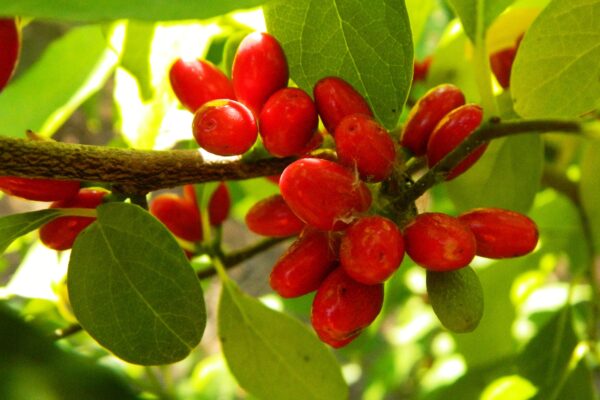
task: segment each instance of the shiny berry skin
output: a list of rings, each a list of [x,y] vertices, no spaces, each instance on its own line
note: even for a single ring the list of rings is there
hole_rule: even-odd
[[[337,154],[340,163],[350,168],[356,168],[363,180],[370,182],[379,182],[384,180],[392,173],[395,154],[394,142],[386,129],[366,114],[353,114],[344,118],[338,125],[334,133]]]
[[[510,79],[511,71],[514,60],[516,56],[516,47],[510,47],[498,51],[490,55],[490,64],[492,71],[501,87],[505,89],[510,86]]]
[[[311,323],[321,340],[335,347],[340,347],[340,343],[347,344],[347,339],[356,337],[361,331],[373,322],[381,310],[384,292],[382,284],[366,285],[355,281],[339,267],[329,274],[318,289],[312,304],[311,317]]]
[[[480,126],[483,116],[483,112],[482,108],[474,104],[467,104],[452,111],[448,114],[438,123],[429,140],[427,150],[427,155],[428,167],[432,167],[453,150],[467,137]],[[452,180],[464,172],[474,164],[481,156],[487,147],[487,143],[472,151],[466,158],[450,171],[445,180]]]
[[[290,298],[298,297],[317,290],[323,281],[335,266],[337,247],[336,238],[325,232],[308,228],[286,251],[277,261],[270,275],[270,285],[281,297]]]
[[[312,226],[322,230],[343,230],[356,214],[366,211],[371,203],[371,193],[364,183],[356,178],[351,172],[335,162],[314,158],[303,158],[292,163],[282,173],[279,184],[281,193],[287,204],[300,219]]]
[[[343,118],[351,114],[360,113],[373,117],[372,110],[362,95],[358,92],[346,81],[338,77],[326,77],[317,82],[313,91],[314,97],[318,112],[328,132],[334,134],[337,126]]]
[[[239,45],[232,65],[232,79],[234,90],[237,100],[244,104],[258,116],[264,104],[274,92],[287,86],[289,77],[288,65],[284,52],[277,40],[271,35],[267,33],[254,32],[246,36]]]
[[[175,94],[184,107],[193,113],[205,103],[212,100],[221,99],[235,99],[232,83],[227,76],[211,63],[202,59],[188,60],[177,59],[170,68],[169,75],[171,86]]]
[[[231,206],[231,197],[227,185],[222,181],[217,187],[212,194],[208,204],[209,221],[211,226],[217,226],[222,224],[228,217]],[[184,185],[183,190],[183,198],[193,204],[197,207],[197,200],[195,192],[194,185]]]
[[[539,234],[535,222],[525,215],[513,211],[497,208],[478,208],[462,214],[458,218],[469,227],[475,236],[478,256],[496,259],[516,257],[524,255],[533,251],[537,245]]]
[[[174,194],[161,194],[153,199],[149,206],[149,212],[153,215],[160,221],[176,236],[186,241],[195,242],[202,240],[202,228],[201,217],[197,205]]]
[[[404,229],[405,250],[412,260],[419,265],[429,270],[436,271],[450,271],[467,266],[472,260],[476,253],[476,243],[475,238],[469,227],[458,219],[442,213],[424,213],[419,215],[410,223]]]
[[[13,176],[2,176],[0,179],[0,190],[11,196],[15,196],[30,200],[39,201],[53,201],[66,200],[77,195],[80,188],[80,181],[74,181],[15,177]]]
[[[0,21],[0,92],[3,90],[13,75],[16,68],[20,53],[21,45],[21,35],[17,20],[16,18],[2,18]]]
[[[87,217],[81,217],[67,216],[57,218],[47,223],[41,227],[39,233],[42,242],[45,246],[58,251],[71,249],[78,234],[95,221],[95,218]],[[109,193],[105,190],[83,188],[75,196],[68,199],[55,202],[51,204],[50,208],[87,208],[94,209],[102,203],[103,197]]]
[[[357,219],[345,232],[341,240],[340,253],[340,262],[346,273],[356,281],[369,285],[381,283],[388,279],[399,267],[404,255],[404,240],[401,232],[394,222],[384,217],[378,216],[370,216]]]
[[[318,117],[315,105],[309,95],[301,89],[295,88],[285,88],[276,92],[270,97],[263,107],[259,117],[260,134],[267,151],[277,157],[286,157],[301,154],[313,137],[318,125]]]
[[[273,195],[262,200],[253,205],[246,215],[245,220],[249,230],[260,235],[275,237],[285,237],[299,234],[305,226],[304,222],[299,219],[289,207],[281,195]]]
[[[195,112],[192,127],[194,136],[198,144],[203,148],[211,153],[223,156],[239,155],[244,153],[252,147],[255,142],[258,135],[258,129],[256,121],[251,111],[241,103],[233,100],[214,100],[204,104],[200,109]]]
[[[428,141],[435,127],[444,116],[454,109],[459,107],[465,104],[465,97],[461,90],[456,86],[449,84],[442,84],[431,89],[418,100],[411,110],[402,131],[400,144],[404,147],[410,150],[417,156],[421,156],[426,153]]]

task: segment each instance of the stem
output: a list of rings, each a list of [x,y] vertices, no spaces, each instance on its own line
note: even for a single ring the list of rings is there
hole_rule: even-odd
[[[493,139],[515,135],[535,132],[540,133],[555,132],[559,131],[565,133],[580,134],[584,133],[584,127],[581,123],[571,120],[523,120],[500,122],[496,119],[490,119],[471,134],[458,146],[433,167],[416,182],[408,191],[403,199],[407,204],[413,202],[426,192],[430,188],[436,184],[444,181],[449,172],[474,150]]]
[[[83,328],[78,324],[73,324],[61,329],[56,329],[54,332],[53,339],[56,340],[60,340],[66,338],[83,330]]]
[[[217,258],[221,259],[222,266],[227,270],[234,267],[258,254],[263,252],[290,238],[288,236],[284,238],[270,238],[262,240],[248,247],[220,256],[214,257],[213,259]],[[197,275],[199,279],[205,279],[213,276],[217,273],[217,269],[207,269],[198,272]]]
[[[193,183],[228,180],[239,180],[279,174],[294,158],[271,158],[249,162],[225,160],[205,161],[197,150],[179,150],[161,151],[126,149],[63,143],[52,141],[37,141],[4,137],[0,137],[0,175],[76,180],[108,183],[118,186],[122,192],[130,194],[144,194],[150,191]]]

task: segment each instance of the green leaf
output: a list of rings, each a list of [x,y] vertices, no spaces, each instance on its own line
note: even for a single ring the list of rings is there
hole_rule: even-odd
[[[0,3],[0,15],[16,15],[41,18],[64,19],[82,21],[129,19],[160,21],[198,19],[204,19],[222,15],[235,10],[260,6],[266,0],[233,0],[225,1],[203,0],[196,1],[182,0],[130,0],[126,1],[116,0],[91,1],[69,0],[55,0],[51,2],[40,0],[20,0],[18,1],[8,1]]]
[[[511,89],[516,111],[523,117],[570,117],[579,115],[598,107],[600,96],[600,26],[596,18],[600,13],[600,2],[593,0],[553,0],[531,25],[521,44],[512,70],[511,81]]]
[[[0,218],[0,254],[4,253],[11,243],[18,238],[40,227],[44,224],[59,216],[62,212],[56,209],[48,209],[43,210],[11,215]]]
[[[86,26],[73,29],[50,45],[40,59],[22,75],[12,82],[0,95],[0,128],[4,136],[25,137],[25,132],[29,129],[44,136],[51,136],[60,126],[85,100],[102,87],[114,69],[118,56],[109,46],[100,26]],[[7,5],[22,4],[19,2],[8,2]]]
[[[572,354],[578,342],[576,334],[573,328],[571,308],[567,307],[560,310],[549,322],[545,324],[529,342],[520,354],[516,363],[520,374],[537,386],[539,390],[535,398],[542,399],[555,398],[549,395],[559,388],[556,383],[560,383],[560,379],[567,371]]]
[[[600,142],[595,141],[589,143],[587,149],[585,150],[581,164],[581,177],[580,188],[581,198],[586,215],[588,219],[593,239],[594,246],[596,253],[600,253],[600,175],[598,172],[598,160],[600,160]]]
[[[267,26],[282,44],[287,56],[291,77],[298,86],[310,93],[315,83],[321,78],[332,75],[338,76],[348,81],[365,97],[371,106],[377,119],[388,128],[394,128],[402,111],[411,84],[413,57],[412,39],[407,12],[403,1],[377,0],[366,2],[355,0],[306,0],[290,1],[278,0],[266,4],[264,9]]]
[[[466,33],[469,38],[475,43],[476,37],[484,35],[487,29],[495,19],[499,15],[511,4],[515,1],[513,0],[448,0],[451,5],[459,17]]]
[[[156,27],[155,24],[145,23],[130,20],[127,24],[127,28],[120,66],[128,71],[131,75],[135,77],[140,88],[141,96],[144,101],[151,99],[154,93],[154,89],[152,85],[152,79],[150,67],[150,55]]]
[[[231,281],[224,281],[219,308],[219,335],[223,351],[229,367],[241,386],[250,393],[262,399],[306,400],[311,399],[344,399],[348,397],[348,388],[342,377],[338,364],[330,351],[298,321],[284,314],[271,310],[255,299],[245,294]]]
[[[573,370],[569,371],[569,375],[564,385],[556,398],[561,399],[594,400],[598,400],[598,395],[595,382],[595,378],[590,367],[584,358],[582,358]]]
[[[183,252],[173,237],[160,222],[138,206],[122,203],[108,203],[97,208],[98,220],[80,234],[74,245],[70,259],[67,280],[70,300],[75,314],[83,328],[102,345],[124,360],[135,364],[150,365],[171,363],[185,358],[201,339],[206,321],[206,314],[201,286]]]
[[[525,213],[530,209],[538,189],[543,169],[543,144],[539,135],[520,135],[494,141],[489,145],[484,155],[469,171],[447,184],[448,194],[460,212],[479,207],[499,207]]]

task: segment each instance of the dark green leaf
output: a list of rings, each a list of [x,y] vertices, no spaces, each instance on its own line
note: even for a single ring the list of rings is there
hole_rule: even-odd
[[[4,304],[0,304],[0,375],[0,398],[5,400],[40,399],[56,399],[73,400],[88,399],[93,400],[116,399],[133,399],[137,398],[129,387],[113,373],[106,368],[96,365],[94,360],[86,359],[60,350],[48,337],[34,329],[6,308]]]
[[[183,252],[173,237],[160,222],[139,207],[123,203],[111,203],[98,207],[98,220],[80,234],[74,245],[69,264],[68,277],[69,297],[75,314],[84,329],[102,345],[124,360],[138,364],[149,365],[170,363],[183,359],[200,342],[206,322],[206,314],[201,287]]]
[[[332,75],[342,77],[353,85],[368,101],[378,119],[388,128],[394,128],[401,113],[411,84],[413,58],[412,39],[407,12],[403,1],[375,0],[368,2],[353,0],[338,1],[334,0],[305,0],[291,1],[277,0],[265,5],[265,16],[268,28],[283,45],[289,62],[291,77],[297,85],[311,94],[315,83],[321,78]]]
[[[83,2],[79,0],[54,0],[50,2],[42,0],[20,0],[0,2],[0,15],[17,15],[31,17],[74,20],[83,21],[112,20],[127,18],[141,20],[163,21],[169,20],[204,19],[221,15],[235,10],[260,6],[266,0],[233,0],[225,1],[203,0],[194,1],[184,0],[115,0],[89,1]]]
[[[133,21],[129,21],[127,25],[127,29],[120,66],[130,72],[136,79],[139,85],[140,89],[141,98],[146,101],[150,99],[153,95],[154,91],[151,80],[150,61],[150,56],[152,43],[155,31],[155,25],[153,24]]]
[[[61,211],[56,209],[48,209],[37,211],[11,215],[0,218],[0,254],[4,253],[8,247],[14,240],[40,227],[44,224],[61,215]]]
[[[543,145],[539,135],[521,135],[493,141],[488,147],[484,155],[469,171],[447,184],[448,194],[460,212],[466,211],[478,207],[498,207],[526,213],[532,205],[539,186],[542,173],[543,161]]]
[[[600,173],[598,173],[598,162],[600,159],[600,142],[590,142],[583,156],[581,167],[581,181],[580,188],[582,201],[592,234],[595,248],[597,252],[600,252]]]
[[[499,15],[511,4],[515,1],[513,0],[448,0],[458,15],[468,37],[474,42],[477,36],[483,37],[487,29],[495,19]]]
[[[3,135],[23,137],[28,129],[44,136],[51,136],[81,103],[102,87],[112,72],[117,61],[117,54],[109,47],[101,27],[97,26],[84,26],[72,30],[49,46],[41,58],[23,74],[11,83],[0,95],[0,125]],[[1,4],[11,5],[22,3],[10,1]]]
[[[344,399],[348,397],[348,389],[336,360],[323,344],[298,321],[288,316],[269,309],[258,301],[241,292],[233,282],[227,280],[223,286],[219,309],[219,335],[223,351],[229,367],[239,383],[244,389],[261,399],[284,400],[331,399]]]
[[[600,10],[600,2],[593,0],[553,0],[531,25],[520,46],[513,68],[511,78],[511,90],[516,110],[522,117],[567,117],[576,116],[598,107],[600,98],[600,25],[597,20]]]
[[[594,376],[584,357],[573,370],[569,371],[569,375],[564,385],[556,398],[559,399],[595,400],[598,400],[598,395]]]

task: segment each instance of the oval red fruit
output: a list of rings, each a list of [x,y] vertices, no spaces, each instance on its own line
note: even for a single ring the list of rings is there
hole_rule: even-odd
[[[420,61],[415,60],[413,66],[413,82],[424,81],[427,77],[428,72],[432,61],[432,56],[429,56]]]
[[[187,241],[194,242],[202,240],[202,230],[201,217],[197,205],[174,194],[161,194],[152,200],[149,207],[149,211],[153,215],[160,221],[176,236]]]
[[[72,248],[74,242],[81,231],[94,222],[95,218],[89,217],[81,217],[67,216],[55,219],[41,227],[39,232],[42,243],[49,248],[60,251]],[[93,209],[99,206],[102,202],[104,196],[108,194],[107,190],[83,188],[75,196],[68,199],[55,202],[51,204],[50,208],[88,208]]]
[[[367,186],[345,168],[335,162],[314,158],[305,158],[296,161],[289,165],[282,173],[279,184],[282,195],[288,205],[301,220],[321,230],[335,230],[344,229],[357,213],[366,211],[371,203],[371,195]]]
[[[187,60],[177,59],[170,68],[169,76],[172,89],[182,105],[190,111],[194,112],[206,102],[217,99],[235,99],[232,83],[227,76],[214,65],[208,61],[199,59],[191,60]]]
[[[255,142],[258,135],[258,130],[255,118],[251,111],[242,104],[233,100],[214,100],[204,104],[200,109],[195,112],[192,126],[195,139],[200,146],[211,153],[223,156],[239,155],[244,153],[252,147]]]
[[[366,114],[353,114],[344,118],[338,125],[335,131],[335,139],[336,149],[340,163],[349,167],[356,168],[362,179],[371,182],[380,182],[387,178],[392,172],[395,156],[394,142],[386,129]]]
[[[294,213],[289,207],[281,195],[274,195],[260,201],[253,205],[246,215],[245,220],[248,227],[251,231],[260,235],[275,237],[284,237],[296,235],[300,233],[305,225]]]
[[[340,262],[345,271],[350,277],[359,282],[370,285],[384,282],[397,270],[401,263],[404,255],[404,241],[401,233],[395,222],[380,216],[361,217],[345,231],[341,241],[340,252]]]
[[[21,36],[17,18],[2,18],[0,21],[0,92],[3,90],[13,75],[16,68],[19,57],[21,46]]]
[[[274,93],[263,106],[259,119],[260,134],[266,149],[273,155],[279,157],[285,157],[299,154],[304,151],[311,140],[318,126],[318,117],[315,105],[309,95],[299,88],[285,88]]]
[[[212,226],[217,226],[222,224],[228,217],[231,206],[231,197],[227,186],[225,182],[221,182],[219,184],[212,194],[208,205],[209,221]],[[183,198],[198,207],[197,200],[195,192],[194,185],[184,185],[183,190]]]
[[[343,118],[352,114],[359,113],[373,116],[372,110],[361,94],[357,91],[346,81],[338,77],[326,77],[317,82],[313,91],[316,106],[319,114],[328,132],[334,134],[336,128]]]
[[[490,66],[494,75],[501,87],[505,89],[510,86],[510,81],[511,71],[514,60],[516,56],[516,47],[509,47],[498,51],[490,55]]]
[[[373,322],[381,310],[383,302],[383,284],[365,285],[355,281],[344,272],[343,268],[339,267],[330,273],[318,289],[312,304],[311,317],[311,323],[321,340],[335,347],[339,347],[348,343],[350,338],[354,338],[365,328]]]
[[[234,90],[237,100],[243,103],[258,116],[263,105],[274,92],[287,86],[289,77],[288,64],[283,50],[278,42],[274,37],[267,33],[254,32],[246,36],[239,45],[232,65],[232,79]]]
[[[12,196],[17,196],[25,199],[37,201],[53,201],[66,200],[77,195],[80,188],[80,181],[75,181],[46,179],[28,178],[9,176],[4,176],[0,178],[0,190]]]
[[[337,249],[336,238],[325,232],[309,228],[295,241],[277,261],[270,275],[270,286],[281,296],[285,298],[292,298],[304,295],[318,289],[322,282],[335,265]]]
[[[467,104],[455,109],[445,116],[438,124],[431,135],[427,148],[427,153],[428,167],[432,167],[453,150],[467,137],[480,126],[482,120],[483,114],[482,108],[474,104]],[[448,173],[446,180],[450,180],[455,178],[464,172],[469,168],[481,157],[488,144],[481,146],[474,150],[462,161]]]
[[[427,151],[427,147],[428,141],[435,127],[444,116],[454,109],[465,104],[465,98],[461,90],[456,86],[449,84],[442,84],[431,89],[417,101],[411,110],[402,131],[401,138],[401,145],[410,150],[417,156],[423,156]]]
[[[480,256],[494,259],[516,257],[524,255],[533,251],[537,245],[539,233],[535,222],[525,215],[513,211],[497,208],[480,208],[472,210],[461,215],[459,219],[469,227],[473,233],[475,237],[477,245],[477,255]]]
[[[414,262],[427,269],[434,271],[449,271],[465,267],[471,262],[476,253],[476,243],[474,235],[467,226],[456,218],[442,213],[424,213],[419,215],[410,223],[404,229],[405,250]]]

